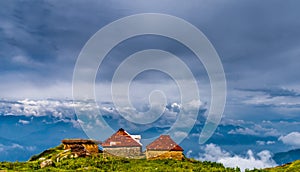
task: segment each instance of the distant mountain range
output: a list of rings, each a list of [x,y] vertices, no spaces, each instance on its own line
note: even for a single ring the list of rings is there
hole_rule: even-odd
[[[8,101],[0,100],[0,161],[27,161],[31,155],[39,153],[46,149],[54,146],[60,144],[62,139],[69,138],[88,138],[79,123],[74,111],[72,102],[67,100],[53,100],[49,99],[40,101],[36,100]],[[221,122],[211,138],[203,145],[199,145],[199,137],[206,119],[205,110],[200,110],[196,121],[191,130],[185,138],[179,145],[184,148],[184,152],[188,157],[197,159],[201,158],[205,154],[204,147],[208,144],[214,144],[228,152],[233,157],[236,155],[246,155],[245,151],[250,150],[256,153],[266,150],[274,152],[281,152],[289,149],[280,141],[278,141],[278,135],[272,134],[273,130],[251,122],[240,124],[240,121],[230,120]],[[137,124],[129,122],[113,110],[112,105],[108,103],[103,106],[102,111],[103,119],[115,130],[123,128],[133,134],[141,134],[143,139],[150,139],[158,136],[169,130],[173,124],[174,110],[167,107],[168,114],[162,116],[160,119],[153,123],[145,125]],[[275,154],[274,158],[277,164],[283,164],[300,158],[297,153],[292,152],[288,153],[283,153]],[[89,102],[74,102],[80,107],[85,105]],[[148,144],[142,140],[143,146]],[[268,135],[263,133],[269,132]]]
[[[38,153],[48,148],[59,144],[63,138],[71,138],[76,137],[85,138],[87,137],[81,129],[75,127],[70,123],[61,121],[53,122],[53,118],[47,116],[39,117],[13,116],[0,116],[1,123],[0,128],[0,153],[1,151],[0,161],[27,161],[32,154]],[[20,120],[26,121],[30,121],[30,124],[24,124],[20,123]]]
[[[1,152],[0,161],[27,161],[30,155],[38,153],[45,149],[59,144],[63,138],[88,138],[80,127],[74,125],[71,120],[66,120],[66,118],[60,119],[50,115],[46,116],[27,116],[21,115],[17,116],[11,115],[0,115],[0,119],[1,123],[0,128],[0,148]],[[239,126],[229,125],[219,125],[215,133],[206,144],[213,143],[223,146],[230,146],[230,149],[239,153],[240,150],[244,150],[243,145],[251,146],[255,147],[256,141],[259,140],[266,141],[278,139],[272,136],[264,137],[250,135],[236,134],[228,134],[228,132],[244,128]],[[202,151],[198,143],[199,135],[203,126],[201,123],[197,123],[191,130],[188,137],[181,142],[180,145],[185,148],[185,153],[190,152],[190,157],[197,157]],[[154,126],[139,132],[145,138],[150,138],[163,133],[169,129],[169,127],[163,126],[160,127]],[[107,120],[111,123],[117,126],[117,122]],[[120,126],[130,130],[131,129],[125,126]],[[202,119],[198,119],[198,121],[205,121]]]
[[[291,150],[287,152],[281,152],[274,154],[273,159],[276,163],[280,165],[292,162],[300,159],[300,149],[293,149],[295,150]]]

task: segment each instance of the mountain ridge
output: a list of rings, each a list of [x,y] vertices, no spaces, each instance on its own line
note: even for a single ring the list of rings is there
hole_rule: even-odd
[[[272,158],[277,164],[281,165],[286,164],[292,162],[293,162],[300,159],[300,149],[294,149],[290,150],[286,152],[281,152],[275,153],[273,157]]]

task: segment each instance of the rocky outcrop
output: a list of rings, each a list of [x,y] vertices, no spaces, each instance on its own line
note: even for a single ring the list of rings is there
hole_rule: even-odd
[[[40,163],[40,167],[43,168],[51,166],[54,166],[54,162],[50,159],[46,159],[48,160],[43,161]]]

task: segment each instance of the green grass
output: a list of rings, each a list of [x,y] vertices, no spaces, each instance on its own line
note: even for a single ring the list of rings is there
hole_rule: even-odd
[[[71,153],[64,150],[62,145],[57,146],[57,147],[49,149],[41,153],[30,158],[29,162],[0,162],[0,171],[141,171],[145,172],[152,171],[200,171],[207,172],[205,171],[214,172],[240,172],[239,168],[225,168],[222,164],[213,162],[202,162],[192,159],[185,158],[185,159],[181,161],[177,160],[157,160],[135,159],[130,159],[115,157],[105,157],[101,154],[96,155],[87,157],[74,158]],[[298,172],[300,168],[300,160],[299,160],[292,163],[282,166],[267,169],[257,170],[246,170],[246,172],[250,171],[253,172],[281,172],[285,171],[294,172]],[[46,159],[50,159],[54,162],[53,166],[40,169],[40,163]]]
[[[300,160],[299,160],[280,166],[268,169],[265,169],[269,172],[299,172],[300,168]]]
[[[65,159],[59,162],[55,162],[55,166],[46,168],[40,169],[40,161],[22,162],[0,162],[0,169],[4,170],[19,171],[75,171],[73,170],[82,171],[138,171],[145,171],[143,172],[152,171],[199,171],[232,172],[239,171],[238,169],[228,168],[223,167],[223,165],[218,163],[202,162],[190,159],[186,159],[181,161],[173,160],[151,160],[139,159],[139,160],[119,158],[106,157],[105,159],[102,155],[83,158]]]
[[[52,148],[51,148],[42,152],[42,153],[35,155],[34,155],[28,160],[31,161],[35,161],[39,159],[39,158],[52,159],[53,159],[53,161],[56,156],[64,151],[63,146],[62,144],[56,147]]]
[[[0,170],[9,171],[141,171],[145,172],[150,171],[199,171],[222,172],[236,172],[241,171],[237,168],[225,168],[222,164],[213,162],[202,162],[191,159],[185,159],[181,161],[175,160],[157,160],[135,159],[130,159],[115,157],[105,157],[101,154],[96,155],[87,157],[72,158],[67,154],[68,158],[64,158],[57,162],[57,157],[66,157],[66,153],[61,146],[57,146],[59,147],[52,148],[30,158],[29,162],[0,162]],[[40,163],[45,159],[51,159],[55,162],[53,166],[40,169]]]

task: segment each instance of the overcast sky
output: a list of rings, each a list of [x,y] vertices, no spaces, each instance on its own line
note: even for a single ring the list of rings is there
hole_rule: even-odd
[[[300,105],[300,72],[298,72],[300,65],[298,61],[300,57],[300,22],[299,1],[261,1],[257,0],[251,1],[191,1],[187,2],[179,1],[141,1],[132,1],[0,1],[0,98],[10,99],[31,98],[39,99],[50,98],[72,98],[72,75],[77,58],[82,48],[92,35],[104,26],[116,20],[129,15],[141,13],[162,13],[177,16],[193,24],[204,33],[214,46],[219,55],[223,65],[227,81],[227,103],[224,115],[234,118],[252,119],[254,115],[256,120],[271,119],[296,119]],[[121,61],[131,54],[149,48],[157,48],[174,53],[186,62],[196,77],[200,88],[200,92],[204,95],[204,102],[209,102],[209,81],[206,73],[201,63],[194,60],[190,52],[182,45],[167,38],[147,35],[127,40],[115,47],[102,64],[97,76],[97,81],[100,85],[98,91],[100,96],[109,90],[109,84],[114,71]],[[163,87],[172,80],[167,76],[153,72],[140,74],[137,78],[144,85],[143,89],[150,90],[150,88]],[[137,97],[141,97],[138,93],[143,94],[143,90],[135,92]],[[160,83],[156,87],[152,87],[154,83]]]
[[[235,167],[237,162],[250,168],[255,167],[259,168],[263,165],[274,166],[269,150],[273,152],[285,151],[300,147],[300,61],[300,1],[294,0],[213,0],[192,0],[188,1],[172,0],[109,0],[65,1],[53,0],[46,1],[0,0],[0,118],[0,141],[3,136],[0,151],[7,151],[9,156],[16,147],[5,140],[25,138],[33,147],[19,146],[21,154],[15,151],[18,156],[12,158],[17,161],[27,148],[40,147],[40,141],[55,145],[66,135],[51,129],[41,130],[41,126],[47,127],[53,125],[64,132],[67,124],[71,132],[77,132],[79,122],[84,129],[88,129],[99,138],[107,136],[98,131],[105,131],[90,126],[88,122],[95,123],[95,127],[103,127],[98,119],[98,110],[91,101],[72,101],[72,82],[75,65],[82,48],[95,33],[112,22],[127,16],[143,13],[161,13],[178,17],[190,23],[202,31],[218,53],[225,72],[227,87],[227,96],[225,110],[220,124],[208,143],[202,147],[198,143],[199,134],[210,107],[211,95],[210,81],[205,67],[189,48],[176,40],[156,35],[143,35],[130,38],[113,47],[99,67],[96,79],[95,94],[105,120],[115,129],[122,127],[135,132],[144,131],[143,136],[152,137],[153,133],[158,134],[177,123],[188,127],[194,127],[191,132],[185,131],[176,133],[181,137],[187,137],[182,143],[188,157],[221,162],[228,166],[232,161]],[[196,81],[200,95],[200,101],[190,101],[186,107],[180,101],[180,91],[177,80],[173,80],[171,75],[156,70],[144,71],[135,77],[128,90],[133,108],[124,107],[126,113],[120,111],[119,107],[112,103],[111,88],[112,79],[117,68],[133,54],[148,49],[159,49],[176,55],[188,67]],[[145,65],[159,64],[182,74],[183,69],[169,57],[157,58],[130,64],[122,74],[130,73],[138,67]],[[148,121],[157,119],[161,101],[155,104],[154,115],[145,113],[149,108],[149,94],[155,90],[159,90],[164,93],[167,99],[167,106],[163,107],[165,114],[154,123]],[[191,86],[190,78],[182,78],[188,89],[183,96],[192,97],[196,94]],[[74,107],[81,108],[84,114],[90,111],[94,118],[80,118],[80,114],[74,115]],[[115,39],[119,34],[131,31],[123,28],[116,28],[116,32],[108,42]],[[144,122],[146,116],[149,124],[131,122],[130,115]],[[147,20],[136,24],[136,28],[147,26]],[[162,24],[167,31],[179,29]],[[196,121],[192,120],[197,114],[192,110],[200,108]],[[184,119],[178,117],[181,112],[185,114]],[[32,132],[32,137],[27,137],[28,130]],[[94,65],[92,60],[85,63]],[[118,101],[125,95],[119,95]],[[9,159],[4,156],[2,160]],[[25,143],[21,140],[17,143]],[[27,151],[28,155],[33,153]]]

